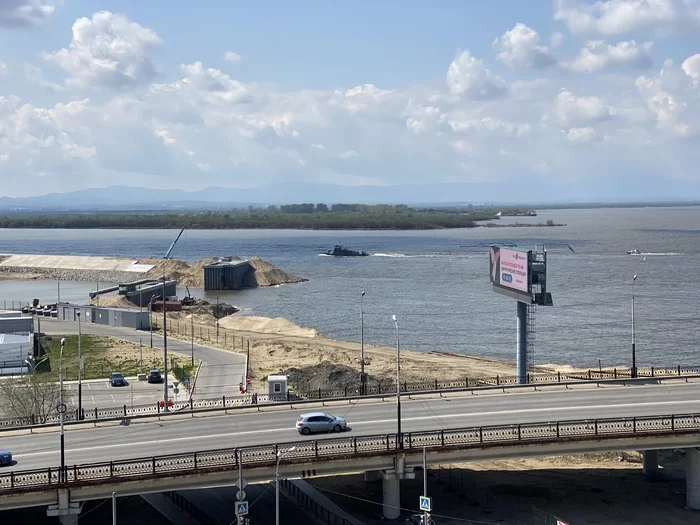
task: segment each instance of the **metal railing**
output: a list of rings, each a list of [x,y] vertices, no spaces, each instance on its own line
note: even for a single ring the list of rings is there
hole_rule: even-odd
[[[279,395],[259,394],[255,393],[234,396],[200,399],[188,399],[170,403],[168,409],[170,413],[196,412],[231,409],[261,405],[305,401],[320,401],[343,400],[375,396],[391,395],[396,392],[395,384],[366,384],[362,392],[358,384],[336,389],[321,389],[306,391],[289,390],[285,393]],[[518,382],[516,376],[497,376],[489,378],[466,378],[462,381],[448,381],[432,380],[420,382],[402,382],[401,393],[423,393],[455,391],[483,388],[516,386]],[[609,371],[589,370],[584,372],[545,374],[528,374],[528,385],[537,385],[631,379],[630,369]],[[158,415],[166,413],[161,400],[150,404],[113,406],[103,408],[83,409],[82,421],[93,422],[141,416]],[[684,366],[678,365],[674,367],[646,368],[638,368],[638,379],[687,377],[700,375],[700,367]],[[0,418],[0,429],[59,424],[60,415],[54,411],[48,414],[20,417]],[[64,414],[64,421],[70,422],[79,421],[77,408]]]
[[[445,449],[466,449],[496,446],[515,446],[531,443],[541,444],[634,436],[668,435],[700,433],[700,413],[695,414],[576,420],[489,426],[404,433],[400,437],[395,434],[384,434],[301,441],[194,452],[70,466],[64,470],[64,483],[60,482],[60,468],[56,467],[0,474],[0,494],[25,490],[32,491],[50,488],[92,485],[98,482],[109,482],[179,476],[191,476],[197,473],[224,471],[239,468],[239,453],[245,469],[264,467],[274,468],[279,450],[295,448],[286,453],[288,460],[319,462],[341,459],[365,458],[410,451],[419,452],[423,447]]]

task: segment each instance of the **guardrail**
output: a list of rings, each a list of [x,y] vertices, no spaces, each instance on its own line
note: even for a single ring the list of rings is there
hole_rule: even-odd
[[[167,412],[162,405],[162,401],[139,405],[127,405],[83,410],[83,417],[79,420],[77,408],[64,414],[64,422],[93,422],[185,412],[192,413],[295,402],[336,401],[353,399],[382,397],[396,393],[396,385],[366,384],[361,391],[359,384],[337,389],[321,389],[303,392],[290,390],[280,395],[256,394],[200,399],[191,399],[170,403]],[[594,382],[631,379],[630,369],[620,370],[615,369],[611,371],[589,370],[583,372],[547,374],[528,374],[528,385],[517,385],[517,376],[498,376],[490,378],[467,378],[463,381],[446,381],[434,380],[414,383],[402,382],[400,391],[406,394],[415,393],[427,394],[436,392],[465,391],[482,388],[570,384],[581,382]],[[23,428],[37,426],[57,425],[61,417],[55,410],[48,414],[0,419],[0,429]],[[677,377],[694,377],[700,375],[700,367],[679,366],[673,367],[651,368],[638,368],[637,379],[654,378],[666,379]]]
[[[700,414],[576,420],[476,427],[404,433],[400,437],[396,434],[344,437],[232,448],[70,466],[62,473],[58,467],[0,474],[0,494],[22,491],[33,491],[51,488],[83,486],[103,482],[177,476],[191,476],[195,473],[212,472],[239,468],[239,452],[244,468],[275,467],[279,450],[287,449],[285,457],[293,461],[324,461],[389,455],[408,451],[421,452],[423,447],[463,449],[534,443],[544,444],[604,437],[671,435],[691,432],[700,434]]]

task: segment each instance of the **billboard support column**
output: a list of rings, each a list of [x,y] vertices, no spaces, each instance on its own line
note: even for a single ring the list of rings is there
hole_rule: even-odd
[[[528,309],[527,304],[521,301],[517,301],[517,343],[516,366],[516,372],[517,384],[523,384],[527,383],[527,365],[528,361],[527,356],[528,343],[527,338],[527,331]]]

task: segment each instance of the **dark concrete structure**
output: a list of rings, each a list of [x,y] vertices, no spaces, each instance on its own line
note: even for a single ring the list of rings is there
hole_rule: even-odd
[[[248,261],[237,261],[223,260],[204,266],[204,290],[235,290],[241,288],[244,284],[245,277],[251,268]]]

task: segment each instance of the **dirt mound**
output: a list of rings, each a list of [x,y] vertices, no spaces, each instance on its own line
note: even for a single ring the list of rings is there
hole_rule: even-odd
[[[140,307],[130,301],[126,297],[119,295],[102,295],[91,299],[88,303],[88,305],[94,306],[118,308],[128,308],[135,309]]]
[[[204,266],[220,260],[220,258],[212,257],[207,257],[190,264],[174,259],[155,259],[151,258],[140,260],[139,263],[155,265],[152,269],[142,277],[152,279],[162,279],[164,272],[167,278],[176,280],[180,286],[188,286],[200,288],[204,287]],[[279,269],[258,257],[252,257],[249,261],[250,269],[243,278],[243,287],[273,286],[282,284],[302,282],[307,280]],[[241,260],[238,256],[230,256],[226,258],[233,261]]]
[[[194,317],[194,323],[201,324],[215,325],[217,320],[233,314],[239,311],[240,309],[230,304],[221,302],[217,305],[204,300],[198,300],[194,305],[184,307],[181,312],[173,312],[169,314],[169,318],[176,320],[190,320]]]
[[[273,286],[283,284],[303,282],[309,280],[284,271],[277,268],[256,256],[248,260],[251,270],[246,275],[243,282],[244,286],[256,287],[261,286]]]
[[[282,317],[273,318],[253,316],[237,316],[233,315],[219,320],[220,327],[236,330],[253,332],[270,333],[298,337],[316,337],[320,334],[314,329],[301,327]]]
[[[324,361],[318,364],[301,368],[289,368],[280,374],[289,376],[289,384],[299,391],[311,391],[321,389],[343,389],[347,387],[351,388],[355,387],[359,388],[359,374],[355,369],[346,365],[338,364],[334,364],[327,361]],[[373,377],[368,377],[368,381],[373,385],[377,384],[379,380]],[[390,381],[382,381],[388,388]]]

